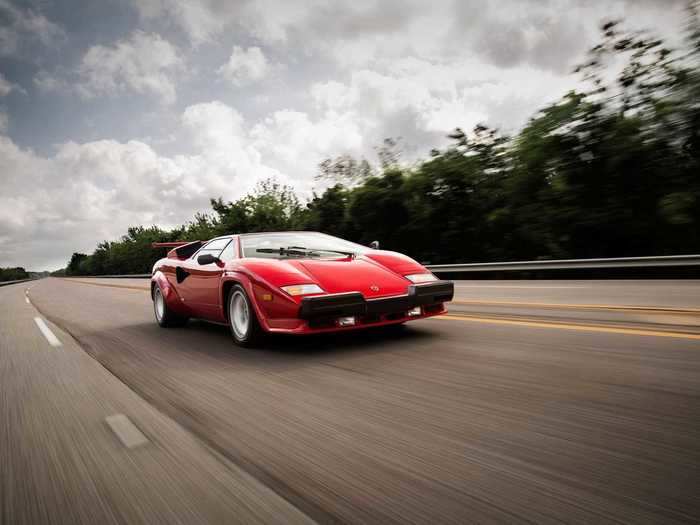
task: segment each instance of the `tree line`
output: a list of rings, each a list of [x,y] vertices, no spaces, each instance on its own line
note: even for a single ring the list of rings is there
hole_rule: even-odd
[[[30,276],[28,272],[22,267],[15,267],[13,268],[0,268],[0,282],[17,280],[24,279],[28,279]]]
[[[271,180],[260,183],[252,193],[234,201],[211,199],[211,210],[172,230],[139,226],[130,228],[120,240],[102,242],[91,255],[74,253],[64,273],[71,275],[146,273],[165,252],[150,248],[153,241],[204,240],[221,234],[279,230],[317,230],[365,244],[378,239],[383,248],[403,252],[420,261],[435,263],[683,254],[700,252],[700,27],[697,1],[689,2],[685,46],[674,50],[661,39],[644,32],[624,30],[620,22],[608,22],[601,27],[601,39],[574,72],[584,86],[537,112],[521,131],[511,137],[481,123],[469,132],[458,128],[449,135],[452,144],[409,166],[401,160],[401,140],[388,139],[377,150],[377,162],[342,156],[321,161],[317,178],[327,182],[328,188],[303,202],[291,188]]]

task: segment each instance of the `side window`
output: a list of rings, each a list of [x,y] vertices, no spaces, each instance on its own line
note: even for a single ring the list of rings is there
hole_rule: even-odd
[[[219,258],[223,249],[230,243],[231,239],[229,238],[223,238],[211,241],[205,245],[197,252],[191,258],[195,259],[201,255],[207,254],[211,254]]]
[[[223,250],[219,256],[222,261],[227,261],[235,258],[235,242],[231,241]]]
[[[205,250],[214,251],[221,250],[230,242],[231,238],[222,238],[220,239],[216,239],[211,241],[202,248]]]

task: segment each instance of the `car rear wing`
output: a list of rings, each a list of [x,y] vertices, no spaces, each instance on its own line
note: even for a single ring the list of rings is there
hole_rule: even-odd
[[[156,242],[152,243],[152,248],[174,248],[168,252],[167,257],[177,259],[185,259],[191,256],[203,245],[202,241],[196,240],[198,241]]]

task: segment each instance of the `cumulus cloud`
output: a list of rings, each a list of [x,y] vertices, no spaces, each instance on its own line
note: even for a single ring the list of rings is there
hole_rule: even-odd
[[[110,46],[95,45],[88,50],[83,57],[79,69],[80,80],[79,87],[82,94],[89,97],[101,94],[115,94],[129,90],[139,93],[154,95],[164,104],[172,104],[176,98],[175,74],[183,69],[184,64],[176,48],[158,34],[136,31],[127,39],[121,40]]]
[[[250,47],[246,49],[235,45],[227,62],[219,68],[217,72],[234,85],[239,86],[263,79],[268,74],[269,66],[267,59],[259,47]]]
[[[219,196],[229,199],[240,197],[265,178],[274,177],[283,182],[291,182],[282,173],[264,164],[260,153],[252,142],[241,115],[235,110],[219,101],[189,106],[181,116],[182,131],[189,135],[195,150],[189,155],[160,156],[150,145],[140,141],[101,140],[83,143],[69,142],[59,145],[55,154],[45,157],[18,146],[7,136],[0,135],[0,171],[3,175],[3,191],[0,195],[0,266],[23,264],[36,267],[63,265],[73,250],[91,251],[100,240],[118,238],[129,226],[155,224],[168,227],[179,224],[194,214],[209,207],[209,198]]]
[[[36,42],[44,45],[48,45],[63,37],[64,33],[61,27],[47,19],[44,15],[31,8],[21,8],[14,5],[7,0],[0,0],[0,38],[0,55],[10,56],[22,52],[24,47]]]
[[[184,134],[192,146],[191,152],[169,156],[158,154],[151,145],[141,141],[100,140],[82,143],[68,142],[58,145],[54,155],[43,156],[19,147],[8,137],[0,134],[0,171],[3,175],[3,191],[0,195],[0,266],[23,264],[35,268],[62,266],[73,251],[91,251],[101,240],[118,238],[129,226],[156,224],[170,228],[192,217],[195,212],[208,210],[210,197],[237,198],[247,193],[261,180],[272,178],[306,192],[310,190],[318,160],[341,151],[360,152],[365,144],[361,130],[349,115],[328,115],[314,122],[306,113],[289,110],[278,111],[258,122],[248,123],[235,108],[218,101],[189,105],[181,115],[179,132]]]
[[[570,83],[552,73],[543,73],[537,78],[525,76],[523,69],[516,67],[506,71],[469,59],[441,64],[419,59],[405,59],[397,61],[382,73],[368,69],[354,71],[347,82],[332,81],[315,83],[310,89],[316,108],[327,122],[343,120],[354,125],[364,139],[363,152],[367,154],[386,137],[402,136],[406,153],[413,156],[423,156],[430,148],[444,145],[446,133],[458,126],[468,129],[482,121],[511,130],[526,121],[534,108],[556,99]]]

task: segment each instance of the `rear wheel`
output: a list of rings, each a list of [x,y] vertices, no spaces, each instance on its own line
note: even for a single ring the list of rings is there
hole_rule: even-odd
[[[156,284],[153,295],[154,312],[157,323],[162,327],[177,327],[182,326],[186,323],[188,319],[174,312],[167,304],[159,285]]]
[[[263,332],[258,322],[256,314],[248,297],[244,289],[239,285],[235,285],[230,289],[228,300],[228,310],[229,322],[234,340],[239,346],[251,346],[259,342],[263,336]]]

